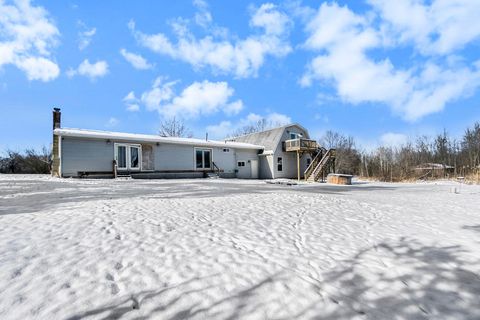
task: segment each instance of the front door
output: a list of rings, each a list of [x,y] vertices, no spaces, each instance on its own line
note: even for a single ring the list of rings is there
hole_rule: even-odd
[[[131,170],[133,171],[141,169],[141,146],[132,144],[115,144],[115,151],[114,158],[116,161],[118,170]]]
[[[258,179],[259,168],[258,167],[258,160],[252,160],[250,161],[251,167],[251,178],[254,179]]]
[[[130,158],[129,169],[132,170],[140,170],[140,146],[129,146],[129,160]]]

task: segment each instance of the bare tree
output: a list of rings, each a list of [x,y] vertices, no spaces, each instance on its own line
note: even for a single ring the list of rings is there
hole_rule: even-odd
[[[328,149],[336,149],[336,163],[335,167],[337,172],[339,173],[358,174],[360,170],[361,160],[361,156],[356,147],[354,138],[350,136],[345,136],[337,132],[332,131],[328,130],[320,140],[319,143],[323,146]]]
[[[186,137],[191,138],[193,135],[189,128],[185,125],[184,121],[175,117],[172,117],[174,118],[164,120],[161,122],[159,131],[159,135],[165,137]]]
[[[5,152],[6,156],[0,158],[0,173],[26,173],[45,174],[50,172],[50,162],[51,154],[48,149],[45,147],[39,152],[33,149],[27,149],[24,153],[8,150]]]

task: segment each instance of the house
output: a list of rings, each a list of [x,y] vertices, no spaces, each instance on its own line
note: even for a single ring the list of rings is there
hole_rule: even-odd
[[[61,128],[61,110],[55,107],[53,116],[52,175],[60,177],[111,177],[126,175],[135,178],[191,178],[212,175],[228,178],[266,179],[277,178],[305,178],[314,181],[331,169],[334,162],[334,153],[321,148],[316,141],[310,139],[308,131],[297,123],[221,141],[139,134],[79,129]]]

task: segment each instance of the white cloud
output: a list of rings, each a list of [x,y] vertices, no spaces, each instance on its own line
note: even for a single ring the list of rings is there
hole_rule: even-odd
[[[123,102],[124,102],[126,106],[128,111],[130,111],[135,112],[140,110],[140,108],[139,104],[140,100],[136,98],[135,93],[132,91],[131,91],[123,98]]]
[[[261,5],[258,9],[253,12],[250,22],[251,26],[259,27],[265,29],[266,34],[278,35],[282,35],[286,33],[288,28],[291,27],[292,22],[288,16],[284,13],[277,10],[277,8],[274,4],[270,3],[266,3]]]
[[[215,125],[210,125],[206,127],[206,130],[211,138],[216,139],[222,139],[226,137],[226,136],[234,131],[234,125],[229,121],[221,121],[219,124]]]
[[[393,40],[397,39],[402,43],[413,41],[421,53],[426,54],[447,54],[462,48],[467,44],[480,38],[480,21],[478,18],[480,10],[480,1],[476,0],[432,0],[428,5],[424,1],[412,0],[397,1],[383,0],[367,0],[382,17],[383,26],[389,30],[392,35]]]
[[[271,123],[276,126],[288,124],[293,122],[292,121],[291,118],[283,114],[279,114],[279,113],[274,112],[269,114],[266,117],[267,122]]]
[[[327,80],[333,83],[340,98],[347,102],[355,104],[366,102],[384,103],[390,106],[394,112],[403,116],[406,120],[413,121],[432,113],[441,111],[447,103],[471,94],[480,84],[480,70],[478,66],[470,67],[459,65],[450,66],[446,64],[441,66],[432,62],[426,62],[418,64],[413,63],[411,69],[398,69],[388,58],[382,59],[373,59],[368,56],[368,52],[373,49],[382,48],[385,44],[383,31],[375,29],[372,25],[371,19],[356,14],[346,7],[342,7],[335,3],[328,4],[324,3],[320,7],[315,16],[311,19],[306,28],[309,36],[305,44],[306,48],[320,53],[309,64],[306,72],[300,82],[304,86],[311,85],[313,80]]]
[[[224,112],[228,115],[235,115],[239,113],[244,107],[243,103],[241,100],[237,100],[233,102],[226,105],[225,109],[224,107]]]
[[[380,137],[380,142],[382,146],[395,147],[399,147],[407,143],[408,139],[406,135],[398,133],[389,132],[384,134]]]
[[[153,66],[149,64],[147,60],[141,56],[141,55],[129,52],[125,49],[122,48],[120,51],[121,55],[135,68],[141,70],[151,69]]]
[[[21,60],[17,62],[17,67],[25,72],[29,80],[40,80],[46,82],[55,79],[58,75],[60,71],[59,66],[50,60],[43,57],[28,57]]]
[[[98,61],[94,63],[90,63],[88,59],[85,59],[78,67],[77,69],[71,69],[67,71],[67,75],[70,77],[77,75],[85,76],[93,80],[97,78],[105,76],[108,72],[108,63],[105,61]]]
[[[109,119],[105,125],[106,127],[111,128],[116,127],[120,122],[117,118],[113,117],[109,118]]]
[[[4,65],[10,64],[15,66],[25,72],[29,80],[34,80],[49,81],[58,77],[60,70],[58,66],[51,57],[51,50],[58,44],[59,31],[53,22],[50,20],[48,12],[42,7],[38,6],[31,6],[30,1],[15,1],[12,5],[7,5],[4,1],[0,1],[0,68]]]
[[[79,50],[83,50],[89,46],[91,42],[93,37],[96,33],[96,28],[91,28],[89,29],[82,21],[78,21],[77,25],[83,30],[78,33],[78,44]]]
[[[159,76],[154,82],[152,89],[143,93],[141,97],[141,101],[146,105],[147,110],[152,111],[157,110],[155,111],[161,112],[163,106],[166,102],[171,100],[174,96],[173,86],[179,81],[171,81],[164,84],[165,79]]]
[[[177,32],[178,42],[172,42],[164,33],[152,34],[146,34],[136,30],[134,21],[129,22],[129,27],[132,31],[139,44],[159,54],[166,55],[174,59],[185,61],[197,69],[211,67],[215,73],[232,74],[239,78],[243,78],[257,75],[259,68],[265,63],[265,58],[269,56],[278,57],[283,57],[291,51],[291,47],[285,39],[288,32],[290,21],[286,15],[279,12],[275,6],[271,4],[262,6],[252,14],[251,25],[263,29],[261,33],[251,35],[244,39],[238,39],[230,41],[225,39],[216,39],[216,35],[222,34],[222,38],[227,32],[218,32],[219,28],[215,28],[211,35],[198,39],[182,25],[181,32]]]
[[[183,89],[181,93],[176,95],[173,87],[177,84],[178,81],[172,81],[164,83],[165,79],[160,77],[154,83],[151,90],[144,92],[141,97],[141,101],[145,104],[148,110],[157,110],[161,115],[166,117],[181,116],[185,118],[193,118],[202,115],[209,115],[221,111],[228,115],[236,114],[243,109],[243,102],[240,100],[231,101],[230,99],[234,93],[234,89],[230,87],[226,82],[212,82],[205,80],[201,82],[195,82]]]
[[[193,2],[194,6],[199,10],[195,14],[194,21],[195,19],[196,24],[202,27],[206,28],[211,24],[213,19],[211,14],[208,10],[208,4],[203,0],[194,0]]]

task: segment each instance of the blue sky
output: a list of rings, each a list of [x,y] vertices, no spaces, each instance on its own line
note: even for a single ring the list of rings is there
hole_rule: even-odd
[[[479,0],[331,1],[327,2],[307,1],[264,2],[260,1],[148,1],[77,1],[0,1],[0,150],[49,146],[51,138],[51,109],[56,106],[62,109],[62,125],[68,127],[155,134],[161,120],[175,116],[184,119],[196,137],[203,137],[208,130],[209,137],[218,138],[263,117],[274,123],[300,122],[317,138],[328,129],[353,135],[366,149],[381,144],[398,144],[415,135],[437,133],[444,129],[458,137],[466,127],[480,120],[480,21],[477,16],[480,6]]]

